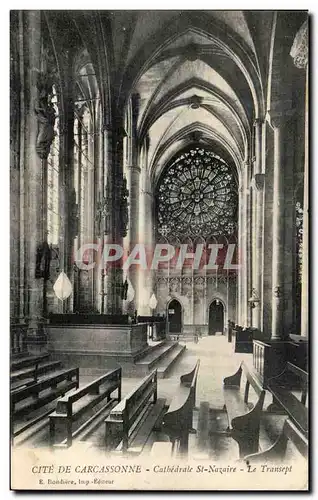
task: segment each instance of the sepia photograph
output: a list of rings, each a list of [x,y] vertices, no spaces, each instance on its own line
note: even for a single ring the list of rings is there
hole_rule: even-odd
[[[309,11],[301,10],[64,10],[10,10],[10,17],[10,312],[9,379],[10,407],[10,489],[41,491],[73,490],[134,491],[310,491],[309,422],[309,157]]]

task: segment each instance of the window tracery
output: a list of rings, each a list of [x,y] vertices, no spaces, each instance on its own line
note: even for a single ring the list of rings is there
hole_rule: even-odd
[[[232,169],[223,159],[208,149],[201,147],[193,147],[179,156],[166,168],[160,179],[156,191],[157,217],[157,231],[159,236],[164,236],[170,239],[177,236],[183,240],[188,237],[194,237],[227,236],[235,233],[237,226],[237,212],[238,196],[236,183]]]

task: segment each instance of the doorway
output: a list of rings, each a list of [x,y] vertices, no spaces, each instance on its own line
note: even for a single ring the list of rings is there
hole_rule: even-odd
[[[209,335],[215,335],[217,331],[223,334],[224,330],[224,307],[221,301],[217,299],[213,301],[212,301],[209,308]]]
[[[177,299],[173,299],[168,306],[168,313],[169,329],[169,333],[181,333],[182,329],[182,308],[180,303]]]

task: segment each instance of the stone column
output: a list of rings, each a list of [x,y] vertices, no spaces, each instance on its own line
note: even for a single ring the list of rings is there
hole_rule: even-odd
[[[238,274],[238,279],[237,284],[238,282],[237,305],[237,312],[236,323],[240,325],[242,324],[243,308],[243,284],[244,282],[243,277],[242,254],[243,244],[243,240],[242,236],[243,230],[242,226],[243,224],[243,186],[241,180],[241,185],[239,188],[239,200],[238,223],[238,239],[239,261],[240,266]]]
[[[101,287],[102,279],[102,267],[100,264],[100,260],[102,249],[102,241],[103,233],[97,222],[97,217],[98,201],[102,199],[104,190],[103,181],[103,151],[101,123],[101,109],[98,108],[95,125],[94,144],[94,170],[95,174],[93,195],[94,199],[94,205],[92,217],[94,237],[94,242],[96,242],[100,251],[96,256],[97,258],[93,273],[93,289],[94,309],[101,313],[102,303]]]
[[[43,220],[43,176],[46,160],[39,157],[36,149],[38,134],[38,121],[35,111],[35,107],[39,97],[38,85],[41,67],[41,11],[24,11],[24,25],[26,36],[26,42],[25,53],[27,65],[24,69],[25,73],[25,106],[22,112],[25,116],[24,131],[24,163],[25,173],[26,223],[25,234],[26,256],[26,270],[29,302],[28,303],[28,316],[29,320],[28,331],[28,337],[34,350],[43,335],[43,278],[35,278],[37,248],[43,243],[45,238]]]
[[[107,182],[109,186],[110,204],[110,228],[106,242],[123,247],[123,237],[126,236],[128,219],[128,210],[126,181],[123,177],[123,139],[126,134],[122,126],[118,125],[117,127],[108,128],[107,133],[107,152],[106,157],[108,160],[107,165],[109,165],[107,176]],[[122,301],[121,294],[123,282],[123,278],[122,259],[118,259],[116,263],[108,268],[105,280],[105,287],[107,295],[106,313],[111,314],[122,314]]]
[[[248,309],[249,287],[249,269],[250,249],[249,239],[250,233],[249,229],[250,219],[250,209],[249,204],[250,204],[249,181],[248,183],[249,175],[250,161],[245,161],[244,163],[239,194],[239,203],[240,207],[239,214],[240,219],[239,222],[240,267],[239,276],[239,295],[240,315],[239,319],[241,324],[239,326],[249,326],[250,312]]]
[[[92,116],[89,123],[88,132],[88,143],[87,147],[88,157],[90,162],[88,162],[88,171],[87,175],[88,183],[88,188],[87,233],[87,238],[90,243],[96,243],[95,234],[94,214],[95,212],[95,171],[96,167],[95,160],[95,146],[94,142],[95,134],[95,128],[93,122],[93,118]],[[95,299],[94,294],[94,283],[95,273],[93,268],[89,273],[89,283],[88,281],[90,304],[91,310],[94,310]]]
[[[309,153],[308,134],[308,19],[303,24],[296,36],[290,53],[296,67],[306,71],[305,106],[305,140],[304,163],[304,190],[303,213],[303,249],[301,299],[301,335],[307,336],[309,327],[308,323],[309,279],[308,258],[309,244],[309,238],[308,234],[309,230],[308,208],[308,157]]]
[[[148,161],[149,139],[148,137],[144,140],[142,159],[142,165],[140,183],[140,194],[139,217],[139,242],[145,246],[149,264],[153,255],[153,197],[148,169]],[[139,277],[138,300],[138,313],[142,315],[150,315],[152,312],[149,306],[149,301],[152,294],[155,290],[153,289],[154,285],[154,272],[147,268],[146,270],[140,270]]]
[[[140,159],[137,136],[137,123],[139,108],[139,94],[134,94],[131,99],[132,118],[131,129],[129,136],[130,139],[128,147],[127,183],[129,192],[129,203],[128,208],[129,212],[128,235],[128,243],[129,253],[131,252],[137,243],[139,243],[139,207],[140,185],[140,177],[141,169],[139,165]],[[138,293],[140,266],[133,265],[129,268],[128,273],[131,284],[134,288],[135,294],[133,302],[133,308],[135,311]]]
[[[73,292],[68,300],[63,302],[61,308],[65,312],[72,312],[74,307],[74,243],[79,231],[78,204],[77,204],[74,180],[74,111],[72,69],[70,52],[66,52],[64,62],[64,68],[66,79],[64,102],[65,117],[60,121],[61,131],[61,139],[60,146],[63,156],[60,160],[60,183],[64,201],[61,205],[61,227],[60,236],[61,240],[60,257],[60,267],[66,273],[73,285]]]
[[[283,322],[284,296],[284,171],[282,158],[283,154],[283,131],[282,133],[283,124],[282,115],[271,113],[269,116],[271,126],[274,133],[274,150],[273,187],[273,204],[272,227],[272,327],[271,340],[280,340],[284,339]]]
[[[252,249],[253,260],[252,261],[252,284],[254,297],[259,299],[259,301],[252,310],[252,326],[256,328],[260,329],[261,315],[261,306],[262,260],[263,223],[263,212],[264,194],[263,190],[264,186],[264,174],[262,174],[262,124],[259,118],[254,122],[255,132],[255,154],[253,174],[251,185],[253,192],[253,220]]]
[[[108,196],[108,211],[109,213],[108,226],[105,230],[103,244],[105,245],[113,243],[114,235],[114,208],[113,197],[112,193],[113,187],[112,169],[113,155],[113,135],[111,127],[107,125],[104,125],[103,135],[104,151],[104,169],[105,191],[104,196]],[[114,274],[112,268],[108,267],[102,279],[103,306],[102,309],[106,314],[112,314],[113,310],[113,305],[115,298],[115,291],[113,286],[114,282]],[[104,266],[108,266],[106,262]]]

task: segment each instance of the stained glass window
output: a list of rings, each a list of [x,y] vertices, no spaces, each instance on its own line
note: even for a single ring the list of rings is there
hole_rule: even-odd
[[[200,236],[204,238],[212,236],[228,236],[236,233],[237,221],[238,189],[232,169],[223,159],[208,149],[201,147],[193,147],[172,161],[164,171],[158,183],[156,191],[157,230],[159,235],[167,237],[177,236],[181,238]]]

